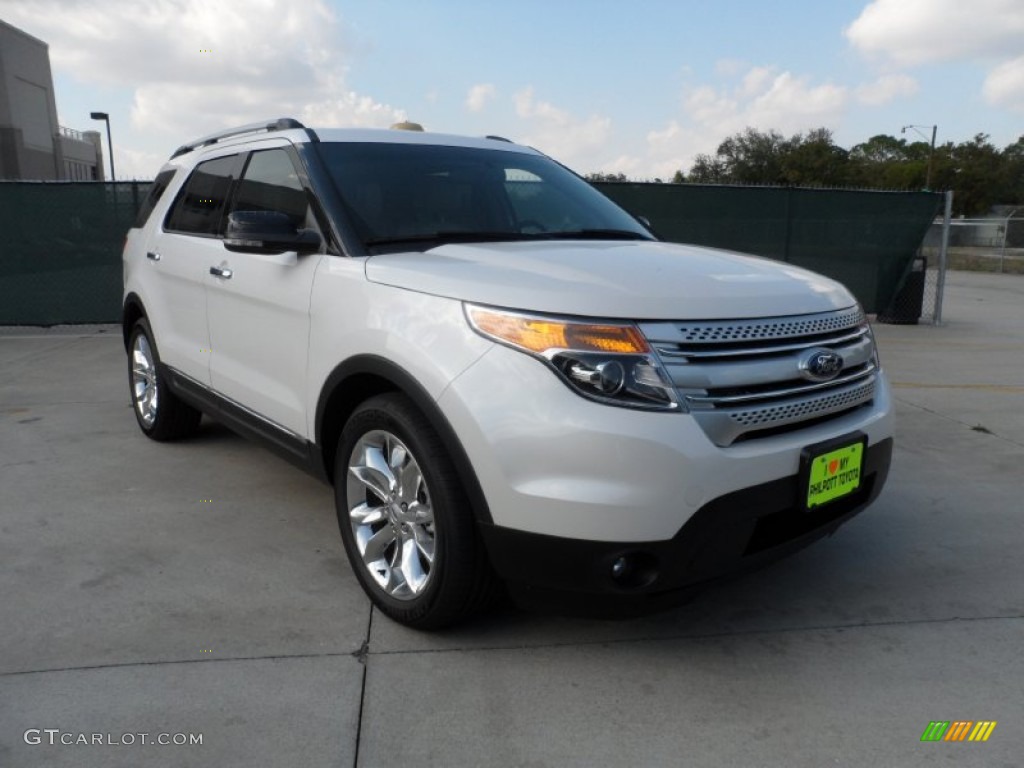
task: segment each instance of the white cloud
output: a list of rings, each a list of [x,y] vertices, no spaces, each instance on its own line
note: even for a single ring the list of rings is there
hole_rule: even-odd
[[[715,70],[716,74],[726,77],[733,77],[737,75],[747,67],[746,63],[740,59],[728,58],[725,58],[715,61]]]
[[[889,103],[899,98],[912,96],[918,92],[918,82],[911,76],[900,73],[883,74],[874,82],[863,84],[856,89],[857,101],[866,106],[881,106]]]
[[[772,67],[756,66],[735,74],[733,84],[717,88],[707,85],[691,87],[684,93],[682,114],[670,120],[661,128],[648,132],[642,157],[633,157],[633,165],[647,169],[649,175],[669,180],[676,170],[689,170],[696,155],[703,153],[713,154],[724,139],[749,127],[763,131],[776,130],[786,135],[819,127],[837,128],[849,99],[849,89],[830,83],[814,83],[811,78]]]
[[[987,101],[995,105],[1007,107],[1020,111],[1024,111],[1024,55],[1001,64],[996,67],[988,74],[983,87],[983,93]]]
[[[1024,0],[873,0],[844,32],[851,44],[864,54],[891,62],[899,66],[913,66],[936,61],[975,58],[1003,57],[1019,53],[1024,32]]]
[[[833,84],[811,85],[808,76],[796,76],[789,72],[783,72],[775,77],[768,88],[756,96],[746,112],[749,124],[768,126],[784,132],[795,131],[837,123],[847,99],[847,88]]]
[[[0,0],[0,12],[7,21],[48,42],[53,69],[88,84],[131,89],[133,97],[130,119],[136,143],[152,146],[154,135],[169,146],[222,127],[286,115],[339,125],[386,125],[405,117],[402,111],[345,88],[348,44],[340,21],[323,0],[248,0],[244,3],[208,2],[204,0],[152,0],[111,5],[110,0],[36,0],[31,3]],[[131,131],[120,134],[124,142],[132,142]]]
[[[117,180],[126,180],[131,179],[148,180],[154,178],[156,171],[167,161],[167,153],[162,154],[129,148],[119,143],[114,146],[116,173]],[[106,177],[109,173],[109,161],[107,157],[107,148],[104,144],[103,150],[104,172]]]
[[[684,92],[682,112],[646,134],[644,144],[633,153],[619,156],[594,169],[648,178],[670,179],[677,170],[688,170],[699,153],[713,154],[724,139],[749,127],[762,131],[775,130],[787,135],[820,127],[837,128],[851,96],[848,88],[830,83],[816,83],[809,77],[765,66],[748,66],[745,71],[735,71],[731,84],[721,87],[706,85],[691,86]]]
[[[524,122],[522,142],[549,154],[570,165],[580,160],[592,158],[607,145],[611,131],[611,118],[595,115],[584,118],[579,118],[549,102],[536,100],[532,86],[514,93],[513,100],[517,116]],[[591,170],[584,167],[583,172]]]
[[[741,85],[737,92],[738,96],[748,98],[764,91],[771,82],[776,73],[775,67],[752,67],[743,76]]]
[[[481,112],[486,105],[486,103],[494,99],[496,93],[496,88],[492,83],[475,84],[469,89],[465,103],[468,110],[472,112]]]
[[[714,134],[720,138],[750,126],[762,130],[774,129],[783,132],[801,131],[809,128],[834,125],[839,119],[848,99],[847,88],[829,83],[814,85],[809,77],[765,67],[752,67],[734,88],[717,88],[702,86],[690,90],[684,97],[684,110],[694,127]]]
[[[863,54],[890,67],[907,68],[947,61],[970,61],[988,70],[982,88],[982,94],[987,102],[994,106],[1024,111],[1024,42],[1024,0],[873,0],[844,32],[851,45]],[[865,105],[878,105],[912,93],[909,79],[902,82],[896,79],[906,75],[888,75],[857,90],[858,99]]]

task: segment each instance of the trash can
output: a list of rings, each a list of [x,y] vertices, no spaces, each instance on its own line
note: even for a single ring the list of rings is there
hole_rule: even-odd
[[[916,256],[913,261],[911,270],[907,275],[904,283],[893,299],[889,307],[877,315],[877,321],[889,324],[917,324],[922,314],[925,282],[927,267],[927,258],[923,256]]]

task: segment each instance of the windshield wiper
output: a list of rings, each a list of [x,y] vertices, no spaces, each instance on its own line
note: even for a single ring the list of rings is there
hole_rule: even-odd
[[[650,236],[640,232],[630,230],[608,229],[582,229],[567,231],[556,231],[540,233],[536,236],[541,239],[594,240],[652,240]]]
[[[607,229],[582,229],[578,230],[532,232],[528,233],[509,231],[442,231],[390,237],[372,238],[364,241],[368,247],[422,243],[437,245],[449,243],[502,242],[556,240],[653,240],[650,236],[631,230]]]
[[[424,242],[429,243],[443,243],[454,242],[458,243],[516,241],[537,239],[538,235],[506,231],[441,231],[430,233],[424,233],[392,237],[372,238],[365,241],[366,246],[374,246]]]

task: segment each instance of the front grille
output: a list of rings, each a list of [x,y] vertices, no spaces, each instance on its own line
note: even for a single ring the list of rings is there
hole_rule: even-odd
[[[745,320],[641,324],[641,328],[658,354],[692,415],[716,444],[726,447],[739,439],[753,439],[761,432],[773,434],[838,415],[870,403],[874,398],[878,374],[873,342],[864,315],[859,306],[833,312],[799,316]],[[801,374],[801,362],[815,349],[831,350],[842,357],[841,371],[830,381],[813,381]]]
[[[774,340],[825,333],[859,326],[864,323],[864,314],[857,306],[837,312],[801,317],[742,320],[738,321],[683,323],[679,326],[683,342],[752,341]]]
[[[843,391],[787,403],[739,411],[729,411],[728,416],[743,428],[759,427],[766,425],[774,427],[787,423],[793,423],[816,418],[820,415],[847,409],[863,403],[873,396],[875,384],[873,378],[868,383]]]

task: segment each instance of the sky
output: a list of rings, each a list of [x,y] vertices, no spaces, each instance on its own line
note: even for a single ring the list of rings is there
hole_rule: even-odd
[[[117,178],[151,179],[174,148],[190,139],[222,128],[269,118],[292,116],[311,126],[385,127],[408,118],[433,131],[471,135],[499,135],[540,149],[581,173],[614,172],[641,179],[670,178],[678,168],[687,171],[698,153],[713,153],[721,140],[747,127],[789,135],[825,126],[845,148],[879,134],[897,135],[909,123],[906,138],[917,139],[937,125],[938,143],[964,141],[985,132],[1000,149],[1024,135],[1024,0],[616,0],[389,0],[0,0],[0,18],[48,43],[60,124],[80,130],[104,128],[89,118],[91,110],[110,113]]]

